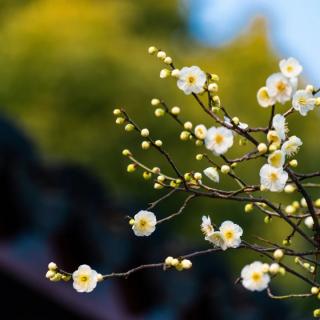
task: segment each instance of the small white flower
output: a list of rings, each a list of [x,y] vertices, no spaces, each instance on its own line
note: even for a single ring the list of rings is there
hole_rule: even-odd
[[[283,190],[285,186],[288,179],[288,173],[286,172],[281,168],[276,168],[268,164],[264,164],[266,165],[263,165],[260,171],[260,182],[263,187],[273,192],[279,192]]]
[[[201,230],[205,236],[206,237],[210,236],[214,231],[214,229],[211,223],[211,220],[209,216],[204,216],[202,217]]]
[[[219,231],[215,231],[205,238],[208,241],[212,243],[215,247],[219,247],[224,251],[228,248],[224,236],[223,238],[223,234]]]
[[[303,69],[304,68],[300,65],[299,61],[294,58],[290,57],[291,58],[281,60],[279,63],[279,66],[281,71],[284,76],[290,78],[294,78],[299,76]]]
[[[281,73],[275,73],[268,77],[266,84],[268,91],[269,96],[276,100],[277,101],[282,104],[290,100],[293,92],[293,88],[291,83],[288,78],[287,78]]]
[[[266,289],[267,288],[270,281],[270,276],[264,272],[264,264],[258,261],[256,261],[248,265],[247,265],[243,268],[241,272],[242,284],[245,288],[251,291],[261,291]]]
[[[286,120],[284,116],[280,114],[276,114],[273,118],[272,123],[272,125],[282,141],[286,139],[286,134],[288,131],[286,123]]]
[[[272,166],[278,168],[284,167],[283,166],[285,162],[285,154],[284,152],[280,150],[277,150],[270,154],[268,158],[268,163]]]
[[[157,222],[156,217],[153,213],[149,211],[141,210],[134,217],[134,222],[132,228],[136,236],[148,236],[152,234],[155,230],[155,227]]]
[[[263,87],[259,89],[257,93],[257,98],[258,102],[261,107],[266,108],[271,106],[275,104],[275,98],[270,96],[267,87]]]
[[[241,129],[244,130],[248,128],[248,124],[240,122],[236,125]],[[224,122],[229,125],[232,125],[230,118],[229,118],[225,116],[224,118]]]
[[[179,77],[177,81],[177,85],[179,89],[183,91],[187,95],[191,95],[189,94],[193,93],[197,94],[203,92],[205,83],[207,78],[205,72],[203,72],[200,68],[196,66],[191,66],[193,67],[184,67],[180,70],[179,75]]]
[[[288,140],[284,142],[281,148],[282,151],[289,157],[294,155],[299,151],[299,147],[303,144],[300,138],[299,138],[295,136],[291,136]]]
[[[306,218],[305,217],[304,224],[310,229],[312,229],[314,224],[314,221],[312,217],[310,216]]]
[[[212,128],[208,129],[207,134],[205,140],[205,145],[207,149],[211,150],[214,154],[219,155],[223,154],[228,151],[228,150],[233,144],[233,135],[232,131],[224,127],[210,127]]]
[[[296,91],[293,97],[292,104],[294,109],[298,111],[302,116],[306,116],[309,111],[314,109],[316,100],[313,96],[312,93],[306,90],[300,90]]]
[[[207,132],[207,128],[202,124],[200,124],[195,127],[194,132],[195,135],[198,139],[203,140],[206,138]]]
[[[91,266],[86,265],[82,265],[72,274],[73,280],[73,288],[79,292],[86,292],[88,293],[94,290],[97,284],[98,278],[98,273],[94,270],[89,267]]]
[[[203,171],[203,172],[208,178],[214,182],[219,183],[219,174],[217,168],[213,167],[209,167],[204,170]]]
[[[239,246],[241,242],[241,237],[243,233],[243,231],[241,227],[231,221],[226,221],[224,222],[223,222],[219,229],[223,237],[227,247],[234,248],[240,247]]]

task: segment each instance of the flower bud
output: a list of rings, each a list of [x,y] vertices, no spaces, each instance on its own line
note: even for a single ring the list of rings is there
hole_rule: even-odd
[[[157,181],[160,182],[164,182],[165,180],[165,176],[161,175],[160,174],[157,178]]]
[[[196,160],[201,161],[203,158],[203,154],[197,154],[196,156]]]
[[[202,174],[198,172],[197,171],[194,175],[194,178],[197,180],[201,180],[202,178]]]
[[[320,198],[319,198],[314,202],[316,203],[314,203],[317,208],[319,208],[320,206]]]
[[[307,208],[307,203],[305,199],[306,198],[302,198],[300,201],[302,207]]]
[[[123,157],[124,156],[128,156],[132,154],[131,153],[128,149],[124,149],[122,152]]]
[[[173,71],[172,69],[171,76],[177,78],[180,76],[180,70],[178,69],[174,69]]]
[[[268,148],[266,144],[265,143],[261,143],[257,146],[257,151],[258,149],[259,153],[263,154],[267,152]]]
[[[125,119],[121,117],[120,117],[116,118],[116,119],[115,123],[120,125],[124,123]]]
[[[319,292],[319,288],[315,287],[313,287],[311,288],[311,292],[313,295],[317,295]]]
[[[149,135],[149,130],[145,128],[141,130],[141,136],[144,137],[148,137]]]
[[[287,207],[286,205],[285,212],[288,214],[292,214],[296,212],[296,208],[294,206],[290,205],[288,205]]]
[[[272,152],[276,151],[278,149],[278,145],[273,143],[269,146],[269,151]]]
[[[298,201],[294,201],[292,202],[292,206],[293,206],[297,209],[301,208],[300,207],[300,205]]]
[[[168,56],[168,58],[167,56],[164,60],[164,64],[165,63],[170,65],[173,61],[172,58]]]
[[[189,121],[188,121],[184,123],[184,128],[187,130],[191,130],[193,126],[191,122]]]
[[[224,174],[228,174],[230,172],[231,168],[227,165],[222,165],[221,168],[221,172]]]
[[[184,270],[185,269],[190,269],[192,267],[192,263],[191,261],[187,259],[183,259],[181,262],[181,264]]]
[[[196,139],[195,144],[197,146],[202,146],[203,144],[203,140]]]
[[[320,317],[320,309],[316,309],[313,311],[313,315],[315,318]]]
[[[320,106],[320,97],[317,97],[315,100],[315,104],[316,106]]]
[[[157,147],[161,147],[163,143],[162,142],[161,140],[157,140],[156,139],[155,144]]]
[[[143,177],[145,180],[149,180],[152,176],[153,175],[149,172],[145,171],[144,173],[143,171]]]
[[[286,246],[290,246],[292,243],[291,239],[284,239],[282,242],[283,245]]]
[[[314,224],[314,221],[312,217],[310,216],[306,218],[305,217],[304,224],[310,229],[312,229]]]
[[[48,270],[45,276],[47,279],[50,279],[55,276],[56,272],[52,270]]]
[[[143,141],[141,144],[141,148],[144,150],[146,150],[150,148],[150,142],[148,141]]]
[[[297,167],[298,165],[298,161],[296,159],[292,159],[289,163],[290,166],[293,167]]]
[[[125,126],[125,131],[129,132],[134,130],[135,127],[133,127],[135,126],[130,123]]]
[[[296,190],[295,186],[294,186],[291,184],[287,184],[284,189],[285,192],[288,193],[292,193]]]
[[[175,258],[174,257],[171,261],[171,265],[173,266],[177,266],[179,264],[179,260]]]
[[[245,205],[244,211],[247,213],[251,212],[253,209],[253,204],[251,203],[249,203]]]
[[[154,189],[159,190],[163,188],[163,186],[162,185],[158,183],[154,183]]]
[[[189,139],[190,133],[187,131],[182,131],[180,135],[180,139],[183,141],[187,141]]]
[[[152,170],[153,173],[155,174],[159,174],[161,171],[159,167],[154,167]]]
[[[202,124],[200,124],[195,127],[194,132],[195,135],[198,139],[203,140],[205,139],[207,132],[207,128]]]
[[[269,272],[269,266],[270,268],[269,264],[265,263],[262,265],[262,271],[265,273]]]
[[[118,109],[114,109],[113,112],[114,115],[117,116],[121,114],[121,110],[117,108]]]
[[[157,59],[158,58],[162,60],[164,60],[166,57],[166,53],[165,52],[161,50],[162,51],[158,51],[157,55]]]
[[[210,83],[208,86],[208,91],[213,92],[214,92],[214,93],[218,91],[218,85],[215,83]]]
[[[171,74],[170,70],[166,69],[162,69],[160,72],[160,78],[163,79],[169,77]]]
[[[273,263],[270,265],[269,272],[272,274],[277,274],[279,272],[280,268],[279,264],[277,263]]]
[[[264,222],[264,223],[268,224],[269,223],[272,221],[272,217],[267,215],[266,217],[265,215]]]
[[[58,268],[57,267],[56,263],[52,262],[51,261],[48,265],[48,269],[52,271],[54,271]]]
[[[164,115],[165,114],[165,110],[161,108],[156,108],[158,109],[155,109],[154,113],[156,117],[160,117]]]
[[[216,82],[220,80],[219,76],[215,74],[210,74],[211,79]]]
[[[311,93],[313,93],[314,89],[314,86],[309,84],[309,85],[306,86],[305,90]]]
[[[279,260],[281,260],[283,258],[284,254],[283,250],[279,249],[276,249],[273,254],[274,259]]]
[[[172,264],[173,257],[169,256],[165,259],[165,263],[167,266],[171,266]]]
[[[156,98],[153,98],[151,101],[151,105],[154,106],[156,106],[160,104],[160,100]]]
[[[155,54],[158,50],[155,46],[150,46],[148,49],[148,53],[151,55]]]
[[[129,225],[134,225],[135,224],[135,220],[134,219],[130,219],[129,221]]]
[[[283,276],[286,274],[286,269],[284,267],[280,267],[279,272],[280,275]]]
[[[171,113],[174,115],[178,115],[180,112],[180,108],[176,106],[175,106],[171,109]]]
[[[232,121],[235,125],[238,125],[240,121],[238,117],[234,117],[233,116]]]
[[[103,280],[103,275],[99,273],[97,275],[97,280],[98,282],[102,282],[104,279]]]
[[[136,169],[136,164],[129,164],[127,167],[127,172],[130,173],[134,172]]]

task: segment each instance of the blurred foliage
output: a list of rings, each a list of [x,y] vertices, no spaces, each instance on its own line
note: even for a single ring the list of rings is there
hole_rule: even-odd
[[[183,119],[213,125],[210,119],[205,118],[196,103],[177,89],[174,80],[159,80],[159,71],[163,67],[156,58],[148,56],[147,49],[150,44],[161,47],[174,57],[176,66],[197,64],[206,71],[218,74],[221,78],[220,93],[223,103],[232,115],[238,115],[242,121],[254,126],[265,124],[269,117],[269,110],[258,108],[255,94],[270,73],[276,72],[278,59],[269,47],[266,35],[264,21],[258,20],[254,22],[249,32],[227,46],[216,49],[201,46],[187,36],[185,18],[179,14],[177,1],[119,0],[115,1],[91,0],[59,0],[19,1],[1,1],[0,47],[0,109],[21,125],[40,147],[41,152],[48,156],[48,161],[73,161],[84,165],[103,178],[117,201],[135,197],[137,202],[153,199],[157,194],[136,174],[129,176],[126,172],[127,161],[121,155],[121,150],[126,147],[132,150],[139,160],[143,157],[150,166],[166,166],[164,161],[152,151],[145,152],[139,151],[139,142],[135,133],[128,134],[114,124],[113,107],[124,104],[142,127],[148,127],[157,138],[163,139],[165,148],[174,153],[173,157],[183,170],[204,169],[205,163],[195,163],[194,156],[204,148],[195,148],[192,144],[179,141],[179,130],[171,119],[156,119],[149,101],[154,97],[164,98],[170,105],[181,105]],[[190,207],[188,218],[182,226],[178,218],[172,228],[189,233],[200,241],[198,229],[200,214],[223,211],[224,216],[242,223],[256,230],[263,227],[263,216],[254,214],[248,218],[241,213],[242,205],[215,201],[198,202]],[[320,155],[313,152],[317,137],[308,134],[319,125],[311,117],[302,123],[296,115],[290,128],[305,141],[302,153],[306,170],[311,170],[313,164],[318,162]],[[240,169],[248,179],[257,182],[260,163],[252,162]],[[278,228],[268,228],[266,237],[277,239],[284,233],[281,224]],[[180,203],[175,199],[163,208],[162,214],[173,211]],[[236,267],[248,262],[239,252]],[[239,147],[231,155],[239,155]]]

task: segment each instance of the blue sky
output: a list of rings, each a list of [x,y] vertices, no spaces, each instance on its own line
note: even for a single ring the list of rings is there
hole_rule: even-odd
[[[246,31],[250,25],[252,19],[258,16],[263,16],[267,19],[268,32],[271,45],[280,58],[292,56],[300,60],[304,67],[304,76],[313,84],[318,87],[320,82],[320,0],[185,0],[189,8],[190,15],[189,20],[189,26],[192,36],[204,43],[215,47],[223,45],[231,41],[241,33]]]

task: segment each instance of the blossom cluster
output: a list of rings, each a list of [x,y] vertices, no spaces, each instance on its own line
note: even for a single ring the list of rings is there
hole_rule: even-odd
[[[268,263],[263,261],[255,261],[243,267],[240,272],[240,281],[245,289],[252,291],[262,291],[266,289],[271,298],[278,298],[271,293],[270,284],[272,278],[289,273],[311,286],[310,293],[300,294],[289,294],[280,298],[320,296],[320,284],[317,278],[317,267],[319,266],[320,228],[318,217],[320,213],[320,198],[315,200],[307,188],[320,188],[320,184],[304,183],[308,179],[320,177],[320,171],[305,174],[294,171],[299,162],[294,158],[303,144],[302,140],[296,135],[289,134],[288,118],[293,113],[305,117],[320,104],[320,98],[316,96],[320,91],[311,85],[299,90],[299,77],[304,69],[296,58],[282,59],[279,64],[279,72],[268,76],[265,85],[257,91],[257,103],[263,108],[269,108],[270,114],[266,127],[253,127],[228,113],[219,96],[219,77],[215,74],[204,72],[199,66],[185,66],[179,69],[175,66],[172,58],[164,51],[152,46],[147,51],[167,66],[160,71],[160,79],[172,79],[179,90],[194,99],[198,106],[210,119],[210,124],[206,126],[202,123],[194,124],[189,120],[183,121],[181,117],[182,110],[180,106],[170,106],[161,98],[152,98],[151,103],[156,118],[167,116],[171,117],[181,129],[179,135],[180,141],[190,141],[203,150],[194,157],[198,161],[209,162],[199,171],[192,170],[185,172],[177,166],[161,140],[146,127],[142,128],[131,118],[124,108],[120,107],[113,110],[116,124],[123,125],[125,132],[138,132],[142,151],[153,149],[168,162],[174,174],[169,174],[159,166],[150,167],[138,160],[132,151],[125,149],[121,153],[130,161],[127,167],[128,174],[142,170],[142,178],[147,181],[151,181],[154,189],[167,192],[146,208],[129,215],[129,226],[136,237],[150,237],[161,224],[176,218],[184,212],[189,202],[196,198],[220,199],[245,203],[244,210],[248,214],[255,209],[263,215],[265,223],[270,223],[272,218],[280,220],[291,228],[292,232],[285,236],[281,244],[260,237],[258,242],[251,243],[244,239],[243,229],[237,224],[229,220],[223,221],[219,227],[214,224],[209,216],[203,216],[200,227],[208,248],[176,257],[168,256],[159,263],[142,265],[122,273],[113,273],[102,276],[85,264],[73,273],[67,273],[59,269],[54,265],[49,266],[47,278],[53,281],[73,279],[75,289],[80,292],[91,292],[99,281],[115,277],[126,278],[133,273],[145,268],[160,267],[164,270],[189,270],[193,264],[190,259],[199,255],[212,253],[229,249],[250,250],[272,261]],[[161,212],[157,212],[157,205],[177,192],[187,195],[177,212],[161,217]],[[254,184],[240,174],[239,169],[242,163],[255,160],[260,161],[260,165],[251,167],[260,183]],[[252,145],[252,150],[232,159],[227,156],[230,149],[234,147],[238,139],[240,147],[247,144]],[[270,192],[285,193],[297,195],[294,201],[285,206],[282,202],[272,200]],[[291,245],[293,237],[299,237],[312,247],[311,252]],[[220,187],[222,181],[231,179],[237,188],[224,190]],[[287,263],[290,258],[301,271],[294,270]],[[313,316],[320,317],[320,309],[316,309]],[[224,214],[216,212],[215,216]]]

